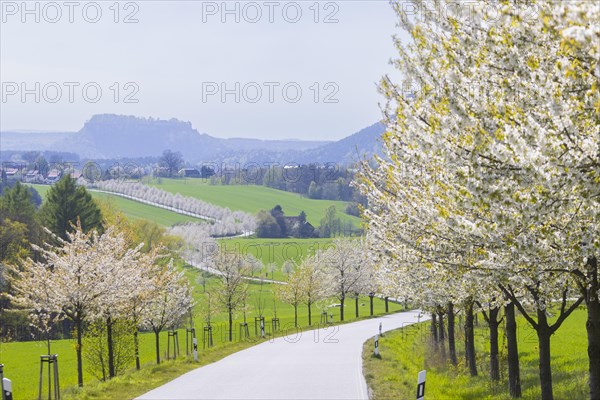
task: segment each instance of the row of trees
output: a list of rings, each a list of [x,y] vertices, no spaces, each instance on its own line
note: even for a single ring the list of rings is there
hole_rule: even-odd
[[[115,362],[115,337],[112,329],[127,320],[134,343],[136,367],[140,368],[138,345],[138,329],[143,328],[153,330],[156,340],[156,361],[160,364],[159,334],[163,329],[177,326],[183,315],[188,313],[192,305],[191,289],[182,273],[174,269],[172,259],[165,263],[157,249],[146,253],[141,251],[144,243],[132,248],[124,233],[109,225],[102,234],[95,230],[85,233],[80,223],[73,232],[66,232],[67,240],[53,235],[57,245],[47,244],[43,247],[33,246],[39,255],[36,261],[28,257],[20,266],[8,266],[13,293],[10,297],[14,304],[29,311],[32,324],[48,337],[53,326],[64,318],[74,323],[76,334],[77,371],[79,387],[83,385],[83,369],[82,354],[84,331],[90,324],[99,323],[105,326],[107,353],[107,371],[110,378],[114,377],[119,369]]]
[[[33,338],[49,339],[63,335],[69,337],[71,332],[60,333],[59,329],[73,329],[77,338],[78,370],[81,384],[83,346],[85,336],[102,331],[107,338],[90,358],[107,356],[99,376],[114,376],[120,368],[119,350],[122,346],[115,339],[124,328],[128,339],[132,338],[137,354],[137,329],[142,327],[160,332],[163,327],[157,317],[165,307],[165,297],[156,297],[161,292],[188,301],[176,291],[183,278],[155,250],[162,245],[177,247],[177,240],[165,235],[164,229],[149,221],[129,222],[108,203],[96,204],[84,187],[77,186],[72,178],[66,176],[48,190],[44,204],[37,211],[29,189],[17,182],[12,188],[5,190],[0,200],[0,269],[2,336],[25,340]],[[172,315],[163,323],[171,324]],[[32,325],[36,330],[29,334]],[[130,308],[138,307],[138,313]]]
[[[308,308],[308,323],[312,325],[312,307],[316,305],[322,311],[328,309],[332,299],[339,300],[340,320],[344,320],[346,299],[351,298],[355,300],[355,316],[359,316],[359,295],[366,295],[370,297],[370,314],[373,315],[373,303],[375,295],[384,295],[377,286],[373,259],[371,259],[365,240],[360,239],[336,239],[328,246],[298,260],[286,260],[281,267],[287,278],[284,282],[275,285],[276,298],[293,306],[295,311],[295,325],[298,325],[297,312],[299,305],[305,304]],[[249,278],[256,276],[261,271],[273,272],[276,267],[272,264],[265,265],[251,254],[241,254],[237,248],[229,248],[225,245],[220,246],[203,231],[174,227],[172,233],[182,236],[186,242],[186,247],[182,254],[183,258],[193,265],[207,270],[219,279],[220,283],[214,293],[216,303],[229,314],[229,334],[232,335],[232,323],[235,312],[241,311],[246,305]]]
[[[349,184],[354,176],[354,169],[340,166],[334,163],[323,164],[283,165],[260,165],[255,162],[241,168],[237,165],[229,171],[225,165],[210,178],[210,183],[216,185],[262,185],[280,190],[296,193],[314,199],[319,199],[349,201],[362,202],[365,198]]]
[[[76,223],[79,215],[81,225],[88,229],[102,229],[100,208],[91,198],[84,188],[78,189],[71,178],[66,177],[48,191],[46,200],[41,208],[37,208],[35,198],[40,196],[29,188],[16,181],[10,188],[5,187],[0,200],[0,284],[2,288],[2,294],[11,293],[11,286],[6,276],[6,264],[13,264],[27,257],[37,258],[38,254],[31,248],[30,243],[40,246],[45,242],[52,239],[41,227],[47,227],[58,237],[65,238],[71,223]],[[28,334],[27,322],[21,313],[9,313],[2,311],[11,307],[11,303],[8,297],[0,295],[0,328],[2,335],[16,336],[21,339]]]
[[[194,214],[213,222],[208,228],[212,236],[227,236],[254,231],[255,227],[255,223],[254,216],[240,211],[232,211],[227,208],[220,207],[194,198],[171,193],[155,187],[145,185],[139,182],[134,182],[118,180],[110,180],[108,181],[100,181],[94,183],[94,187],[98,189],[121,194],[140,200],[158,204],[182,211]]]
[[[345,317],[345,306],[347,298],[355,298],[355,316],[359,317],[359,295],[366,295],[370,296],[370,314],[373,315],[373,301],[377,292],[376,281],[374,275],[374,265],[369,255],[364,241],[356,239],[352,240],[336,239],[331,246],[316,252],[295,263],[290,270],[285,284],[276,287],[276,295],[280,300],[294,306],[295,326],[298,324],[297,311],[300,304],[306,304],[308,312],[308,324],[312,325],[312,306],[317,305],[323,313],[332,305],[323,302],[335,297],[339,302],[339,317],[342,322]]]
[[[384,136],[384,157],[378,158],[375,166],[364,163],[359,187],[370,203],[365,213],[372,251],[378,258],[380,285],[390,291],[407,294],[435,316],[447,315],[450,330],[457,307],[465,314],[466,358],[472,375],[477,374],[473,340],[473,312],[482,311],[490,328],[491,379],[498,380],[498,326],[503,308],[507,328],[510,392],[513,397],[521,396],[515,321],[515,307],[536,332],[539,344],[539,371],[542,399],[552,399],[551,336],[580,304],[585,306],[587,313],[590,399],[600,398],[600,311],[598,269],[600,246],[600,152],[598,67],[598,44],[600,33],[595,22],[600,16],[599,7],[589,2],[529,2],[537,17],[526,17],[515,2],[482,1],[467,10],[458,4],[445,8],[445,2],[414,1],[414,6],[434,17],[421,19],[407,14],[400,3],[394,5],[402,28],[412,37],[410,41],[395,40],[400,56],[393,62],[407,82],[395,84],[386,76],[380,86],[387,99],[386,116],[388,131]],[[449,329],[450,359],[456,364],[453,336]],[[494,10],[496,18],[490,19],[489,10]]]

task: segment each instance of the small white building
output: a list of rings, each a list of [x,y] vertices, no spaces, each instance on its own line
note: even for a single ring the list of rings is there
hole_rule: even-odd
[[[49,171],[49,172],[46,179],[46,183],[51,184],[56,183],[62,176],[62,172],[56,169],[53,169]]]
[[[25,175],[23,179],[25,183],[39,183],[43,181],[43,177],[39,172],[38,170],[29,170]]]

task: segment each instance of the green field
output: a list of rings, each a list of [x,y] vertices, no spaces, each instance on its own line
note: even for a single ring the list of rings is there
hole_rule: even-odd
[[[500,346],[501,378],[500,383],[492,383],[489,378],[489,335],[483,318],[479,316],[480,322],[475,331],[478,377],[471,377],[464,364],[464,336],[457,323],[456,338],[459,365],[455,368],[433,351],[429,341],[430,323],[424,323],[387,333],[379,341],[381,360],[373,357],[373,340],[366,341],[363,350],[363,370],[374,399],[404,398],[414,398],[418,372],[427,369],[426,398],[435,399],[459,398],[464,399],[510,399],[508,392],[505,339],[501,325],[499,342]],[[588,357],[585,322],[587,317],[585,309],[581,308],[573,313],[553,336],[551,344],[554,397],[558,399],[580,399],[589,398],[587,382]],[[517,320],[518,326],[518,341],[523,399],[540,399],[537,339],[536,333],[520,315]]]
[[[275,301],[274,292],[275,284],[250,282],[246,310],[246,316],[252,338],[239,341],[239,324],[243,319],[243,312],[239,309],[234,315],[234,344],[227,341],[227,315],[214,300],[214,293],[218,286],[218,279],[191,266],[182,266],[190,282],[195,285],[194,296],[196,303],[193,320],[199,338],[201,363],[212,361],[260,341],[255,335],[254,320],[262,303],[268,337],[280,335],[296,335],[308,327],[307,308],[304,304],[298,308],[299,328],[294,328],[294,309],[290,305]],[[199,365],[186,361],[169,362],[155,367],[154,335],[150,333],[141,333],[140,338],[140,354],[143,367],[141,372],[127,371],[124,376],[102,384],[85,369],[84,378],[87,388],[83,392],[75,388],[76,378],[75,341],[68,339],[52,341],[52,353],[59,354],[61,388],[66,390],[67,397],[84,398],[132,398]],[[294,215],[304,210],[311,221],[317,226],[327,206],[336,205],[341,218],[358,226],[360,219],[343,214],[345,202],[310,200],[297,195],[263,187],[243,186],[211,186],[198,181],[164,180],[161,188],[198,198],[237,210],[255,212],[281,204],[287,215]],[[271,239],[238,238],[219,240],[220,246],[256,256],[265,264],[274,263],[278,268],[267,278],[279,280],[286,279],[281,267],[285,260],[297,260],[319,249],[323,249],[331,245],[331,239]],[[27,342],[9,342],[0,344],[0,363],[5,364],[5,374],[12,380],[16,398],[36,398],[39,369],[39,356],[47,353],[46,343],[42,341]],[[166,226],[195,219],[109,194],[91,192],[96,200],[111,202],[128,217],[134,219],[147,219]],[[202,330],[209,296],[213,299],[211,303],[215,313],[212,318],[214,349],[202,349]],[[321,312],[325,311],[334,315],[334,322],[338,321],[340,311],[335,297],[313,305],[312,311],[313,319],[311,329],[318,327]],[[353,299],[348,299],[345,306],[346,321],[356,320]],[[360,318],[366,317],[369,312],[369,299],[362,296],[359,300]],[[180,348],[185,353],[185,329],[190,324],[186,320],[179,331]],[[161,356],[166,359],[167,333],[163,332],[161,336]],[[382,314],[385,310],[383,300],[375,299],[375,314]],[[280,321],[280,331],[272,332],[271,320],[276,314]],[[43,198],[50,187],[45,185],[33,185]],[[390,303],[390,312],[402,310],[399,304]],[[256,276],[266,276],[265,269]]]
[[[5,364],[5,375],[12,380],[16,398],[28,399],[37,397],[37,389],[39,369],[39,356],[47,353],[45,342],[10,342],[0,344],[0,363]],[[293,325],[293,306],[273,301],[273,284],[250,283],[247,310],[247,318],[249,325],[251,338],[244,341],[249,345],[260,340],[254,336],[254,317],[257,313],[258,298],[264,299],[265,309],[263,314],[265,318],[267,334],[271,335],[271,321],[276,307],[281,329],[278,334],[294,336],[307,328],[307,308],[303,305],[299,307],[299,331]],[[118,379],[106,385],[114,390],[113,395],[100,391],[95,398],[134,397],[164,382],[164,377],[154,376],[147,372],[156,368],[153,364],[155,359],[154,336],[150,333],[140,334],[141,342],[140,354],[143,365],[141,373],[127,373],[128,379],[132,379],[140,384],[134,388],[122,387]],[[208,294],[217,287],[217,279],[206,274],[206,292],[202,281],[203,273],[192,267],[183,267],[189,281],[195,284],[194,295],[197,304],[194,310],[194,323],[199,340],[200,358],[213,357],[214,350],[202,349],[202,340],[203,314],[207,304]],[[72,393],[76,384],[75,341],[66,339],[52,342],[52,352],[59,354],[61,389],[69,388]],[[214,344],[217,349],[222,348],[225,353],[239,349],[239,323],[244,319],[241,311],[236,312],[234,327],[234,345],[227,343],[227,314],[216,305],[213,298],[212,306],[218,309],[218,313],[212,318]],[[171,379],[188,370],[195,368],[196,364],[175,364],[170,367],[168,363],[156,370],[166,374],[165,369],[170,370]],[[325,307],[337,302],[334,298],[313,306],[313,329],[318,326],[320,314],[319,306]],[[349,299],[345,306],[346,321],[356,320],[354,313],[354,301]],[[368,298],[360,298],[360,317],[366,317],[369,312]],[[185,324],[178,332],[181,353],[185,353]],[[84,382],[93,387],[98,385],[98,381],[86,371],[84,375]],[[375,299],[375,314],[382,314],[385,310],[383,300]],[[164,359],[167,347],[167,332],[162,332],[161,337],[161,350]],[[333,307],[328,309],[334,316],[335,321],[339,321],[339,307]],[[401,310],[401,306],[390,302],[390,312]]]
[[[169,227],[178,223],[189,222],[202,222],[203,220],[180,214],[164,209],[141,203],[118,196],[105,193],[90,191],[93,198],[100,201],[109,201],[127,217],[133,219],[147,219],[165,227]],[[50,186],[46,185],[31,185],[37,190],[43,199]]]
[[[297,215],[302,211],[306,212],[308,221],[314,226],[318,227],[326,209],[331,205],[335,205],[339,216],[342,222],[350,222],[357,228],[360,224],[360,219],[356,217],[345,214],[347,203],[342,201],[322,200],[316,200],[303,197],[297,194],[256,185],[211,185],[202,179],[169,179],[161,178],[160,182],[155,180],[149,184],[173,193],[179,193],[183,195],[197,198],[233,210],[239,210],[251,213],[256,213],[261,210],[269,210],[276,205],[281,205],[286,215],[291,216]]]

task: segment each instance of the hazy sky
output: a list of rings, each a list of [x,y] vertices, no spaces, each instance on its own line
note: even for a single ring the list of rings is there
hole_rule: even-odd
[[[111,113],[190,121],[198,131],[221,137],[293,138],[306,139],[339,139],[380,119],[379,103],[382,99],[375,86],[384,73],[392,71],[387,61],[395,55],[391,35],[397,32],[394,14],[387,1],[283,2],[140,1],[115,3],[111,1],[85,2],[27,2],[28,13],[21,2],[1,1],[2,19],[0,27],[0,79],[2,83],[0,130],[33,130],[76,131],[94,114]]]

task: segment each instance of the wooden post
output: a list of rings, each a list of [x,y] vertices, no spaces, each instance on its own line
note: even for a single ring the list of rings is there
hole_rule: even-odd
[[[195,328],[188,328],[190,329],[186,329],[186,356],[189,355],[190,351],[193,347],[193,339],[196,338]]]
[[[279,330],[280,328],[280,323],[279,318],[274,317],[272,320],[272,328],[273,334]]]
[[[170,359],[170,350],[171,340],[173,343],[173,359],[176,359],[179,352],[178,336],[178,332],[176,330],[172,330],[168,332],[168,344],[167,355],[167,359]]]
[[[206,348],[206,346],[211,347],[213,346],[213,343],[212,326],[210,325],[206,326],[204,326],[203,333],[203,348]]]
[[[43,378],[43,374],[44,364],[48,362],[48,386],[48,399],[51,400],[52,398],[52,392],[53,392],[55,400],[60,400],[59,374],[58,373],[58,357],[57,353],[52,355],[42,355],[40,361],[40,369],[39,386],[38,399],[41,400],[42,398]],[[52,385],[54,385],[54,390],[52,390]],[[53,374],[53,377],[49,376]]]

